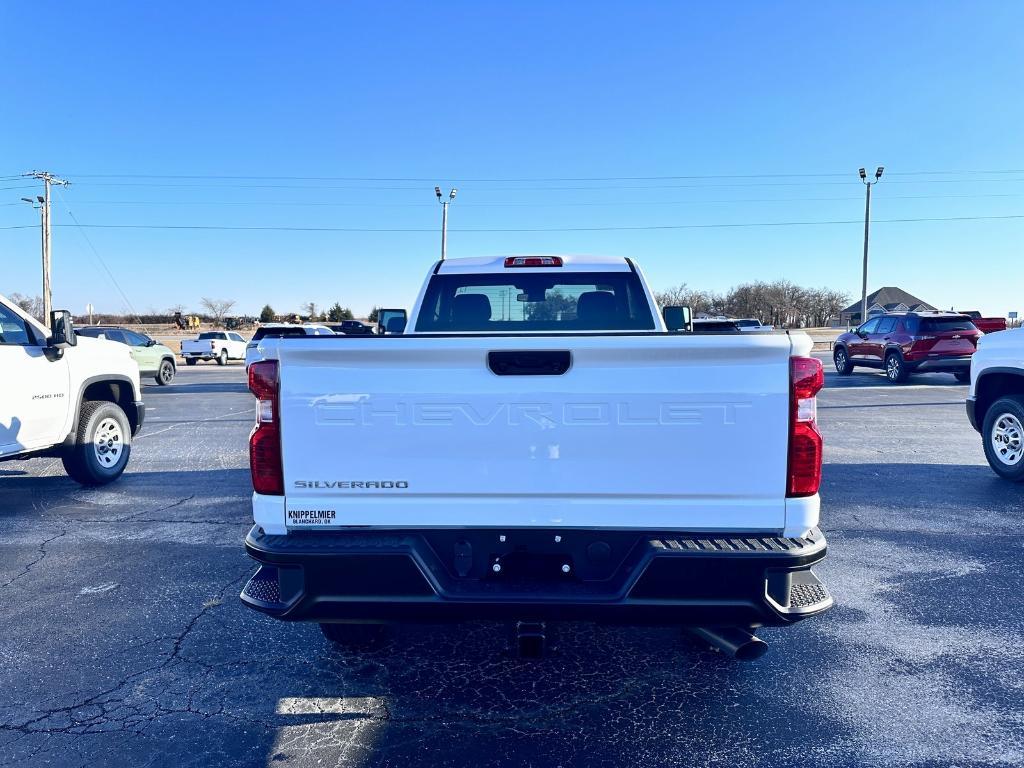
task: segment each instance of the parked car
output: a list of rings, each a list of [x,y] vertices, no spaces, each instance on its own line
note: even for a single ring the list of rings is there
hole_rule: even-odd
[[[132,437],[142,428],[145,413],[139,380],[139,369],[123,345],[102,339],[78,338],[67,310],[50,313],[50,331],[4,297],[0,296],[0,417],[0,460],[41,456],[59,457],[69,476],[83,485],[101,485],[119,478],[129,461]]]
[[[327,326],[337,334],[339,333],[347,335],[367,335],[373,333],[373,328],[359,321],[353,320],[345,320],[338,323],[332,323]]]
[[[972,426],[981,433],[986,458],[993,470],[1003,478],[1016,482],[1024,482],[1024,329],[1020,328],[983,337],[980,341],[971,366],[971,385],[967,400],[967,415]]]
[[[171,349],[146,335],[115,326],[86,326],[75,329],[79,336],[105,339],[127,345],[131,355],[139,367],[140,376],[153,377],[158,385],[167,385],[172,382],[176,373],[175,355]]]
[[[981,334],[968,316],[951,312],[923,311],[885,313],[870,319],[853,331],[840,335],[834,344],[833,353],[835,368],[840,375],[849,375],[857,365],[883,370],[888,380],[893,383],[904,382],[912,373],[937,372],[950,372],[961,382],[969,382],[971,359]]]
[[[218,365],[226,365],[229,360],[236,359],[244,359],[246,352],[246,343],[242,336],[236,332],[202,332],[193,340],[182,340],[181,345],[181,353],[187,365],[194,365],[201,360],[215,360]]]
[[[520,651],[528,654],[542,642],[545,620],[591,620],[687,627],[698,638],[739,658],[754,658],[765,648],[751,633],[761,625],[787,625],[829,609],[832,597],[810,568],[825,557],[826,541],[818,528],[822,441],[815,420],[815,396],[825,379],[807,334],[695,334],[684,330],[690,313],[666,306],[663,320],[640,270],[628,258],[546,257],[448,259],[432,265],[403,335],[338,338],[264,338],[247,374],[259,404],[250,446],[254,522],[244,546],[260,566],[240,595],[246,605],[280,619],[317,622],[331,641],[358,644],[373,636],[375,622],[505,619],[516,623]],[[736,446],[756,446],[757,460],[736,462]]]
[[[958,312],[960,314],[965,315],[971,318],[975,326],[983,333],[993,333],[1005,330],[1007,329],[1007,320],[1003,317],[983,317],[980,311],[974,310]]]
[[[254,361],[260,358],[258,347],[261,340],[268,337],[274,337],[318,335],[334,335],[333,331],[326,326],[314,324],[283,324],[273,323],[261,325],[247,344],[245,351],[245,363],[247,367]]]

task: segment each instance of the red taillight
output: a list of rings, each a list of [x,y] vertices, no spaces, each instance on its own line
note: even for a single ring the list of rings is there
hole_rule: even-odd
[[[504,267],[508,268],[517,267],[559,267],[563,266],[562,257],[507,257],[504,262]]]
[[[816,494],[820,488],[823,444],[821,435],[816,424],[816,395],[824,386],[824,375],[821,362],[815,358],[793,357],[790,361],[790,427],[787,474],[787,497],[810,496]]]
[[[283,470],[280,444],[278,366],[277,361],[261,361],[250,364],[248,371],[248,387],[257,399],[257,421],[249,439],[251,476],[254,492],[269,495],[283,495]]]

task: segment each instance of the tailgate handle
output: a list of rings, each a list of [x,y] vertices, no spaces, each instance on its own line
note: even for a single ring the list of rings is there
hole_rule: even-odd
[[[488,352],[488,366],[494,374],[501,376],[550,375],[563,375],[569,370],[571,363],[571,352],[567,350],[525,350],[519,351],[507,350]]]

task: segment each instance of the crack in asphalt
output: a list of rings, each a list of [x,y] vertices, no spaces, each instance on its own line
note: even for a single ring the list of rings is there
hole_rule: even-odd
[[[30,572],[34,567],[47,557],[47,546],[52,542],[64,536],[68,533],[68,529],[66,528],[59,533],[41,542],[37,551],[37,557],[26,565],[20,572],[2,584],[0,584],[0,589],[6,588]]]
[[[144,675],[162,672],[176,662],[196,663],[180,657],[183,644],[200,620],[215,608],[224,605],[224,595],[248,576],[248,570],[244,573],[234,577],[218,590],[215,598],[207,600],[199,611],[189,619],[181,632],[174,636],[171,650],[168,656],[159,662],[125,676],[109,687],[67,705],[41,710],[39,715],[19,723],[0,723],[0,731],[16,732],[23,735],[38,734],[52,735],[65,734],[77,735],[103,733],[110,731],[109,725],[120,725],[119,730],[142,734],[133,726],[150,722],[161,716],[176,714],[193,714],[209,717],[220,712],[204,712],[191,707],[167,708],[154,699],[155,708],[148,714],[127,712],[121,716],[114,716],[121,707],[138,708],[127,704],[126,700],[114,695]],[[36,725],[65,714],[68,724],[42,727]],[[140,647],[171,638],[164,636],[144,643]],[[190,697],[194,695],[197,686],[190,688]],[[81,711],[96,708],[91,714]]]

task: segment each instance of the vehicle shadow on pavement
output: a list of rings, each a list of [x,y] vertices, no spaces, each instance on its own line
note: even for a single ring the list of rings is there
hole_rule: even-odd
[[[860,370],[848,375],[841,375],[826,368],[825,373],[825,388],[886,388],[898,392],[900,388],[910,385],[926,385],[938,387],[955,387],[962,388],[965,394],[969,386],[966,382],[960,383],[952,374],[938,373],[913,374],[906,382],[898,383],[890,383],[883,372],[872,370]]]
[[[107,485],[87,488],[72,480],[61,471],[56,474],[40,476],[37,468],[54,459],[35,459],[25,462],[26,469],[0,470],[0,518],[29,516],[33,521],[53,523],[73,529],[79,521],[142,522],[156,515],[171,522],[204,522],[210,524],[222,524],[229,520],[237,526],[240,538],[251,524],[250,474],[248,469],[133,471],[131,464],[119,479]],[[163,514],[174,509],[173,515]]]
[[[1008,532],[1019,530],[1019,512],[1024,502],[1024,485],[1010,483],[1000,478],[986,465],[911,463],[834,463],[824,463],[821,489],[823,526],[827,535],[843,529],[875,528],[882,530],[933,532],[974,532],[1004,529]]]
[[[153,395],[164,396],[171,396],[181,394],[213,394],[230,393],[247,394],[249,391],[245,382],[213,382],[173,383],[164,387],[155,384],[146,387],[146,397],[149,398]]]

